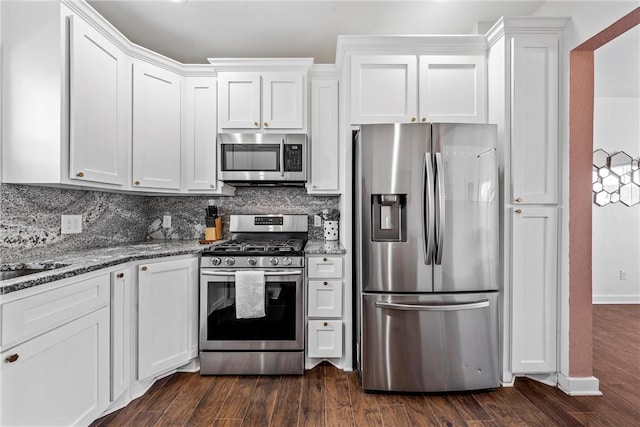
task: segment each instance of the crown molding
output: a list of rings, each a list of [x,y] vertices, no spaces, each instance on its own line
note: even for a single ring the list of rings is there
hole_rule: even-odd
[[[348,55],[360,54],[364,55],[371,54],[413,54],[417,55],[438,54],[446,54],[459,55],[484,53],[487,48],[486,36],[482,35],[398,35],[394,36],[338,36],[336,52],[336,66],[341,69]]]
[[[216,72],[225,71],[300,71],[307,72],[313,67],[314,58],[206,58]]]
[[[501,17],[486,34],[486,38],[488,47],[492,46],[502,37],[507,34],[515,33],[522,34],[558,34],[563,32],[570,18],[561,17],[557,18],[541,17]]]

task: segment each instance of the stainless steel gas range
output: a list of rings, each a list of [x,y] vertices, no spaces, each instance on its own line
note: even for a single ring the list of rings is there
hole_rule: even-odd
[[[200,349],[201,375],[266,375],[302,374],[304,369],[304,257],[303,250],[308,234],[308,220],[306,215],[231,215],[230,220],[231,240],[213,247],[202,255],[200,273]]]

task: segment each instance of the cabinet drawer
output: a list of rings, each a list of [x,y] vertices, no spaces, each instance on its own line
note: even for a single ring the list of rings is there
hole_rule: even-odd
[[[343,273],[343,261],[342,257],[325,257],[308,257],[308,278],[341,278]]]
[[[342,321],[338,320],[309,320],[308,325],[308,357],[331,358],[335,358],[342,357]]]
[[[334,318],[342,316],[342,281],[332,280],[310,280],[308,286],[308,316],[313,317]]]
[[[46,331],[98,308],[109,304],[110,294],[110,274],[104,274],[99,276],[73,282],[65,286],[30,296],[4,304],[2,308],[2,340],[1,345],[7,345],[18,341],[26,337]]]

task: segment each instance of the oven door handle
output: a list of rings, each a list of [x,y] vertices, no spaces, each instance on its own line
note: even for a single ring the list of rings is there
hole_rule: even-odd
[[[292,271],[265,271],[264,276],[285,276],[302,275],[302,270],[294,270]],[[235,271],[201,271],[200,274],[206,276],[235,276]]]

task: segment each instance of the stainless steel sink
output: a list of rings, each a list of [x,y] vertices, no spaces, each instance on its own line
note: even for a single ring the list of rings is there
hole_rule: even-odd
[[[68,264],[54,264],[56,265],[42,266],[34,266],[9,270],[0,271],[0,280],[6,280],[14,278],[43,272],[59,268],[68,266]]]

